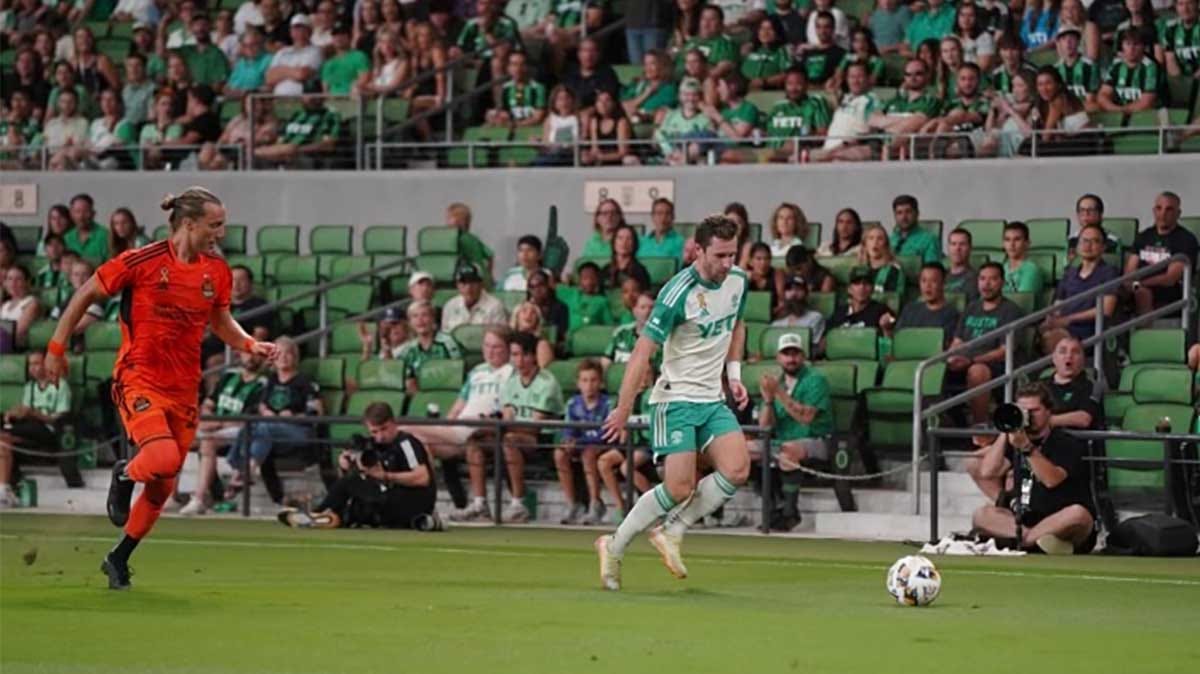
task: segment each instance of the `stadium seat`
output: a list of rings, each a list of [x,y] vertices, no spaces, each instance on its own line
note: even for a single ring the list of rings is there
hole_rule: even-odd
[[[347,398],[345,402],[345,416],[361,417],[369,405],[374,402],[387,402],[396,416],[402,414],[405,408],[406,396],[403,392],[392,390],[359,390]],[[330,424],[329,434],[330,440],[343,443],[349,440],[352,435],[365,433],[362,425],[355,423],[346,423],[342,424]]]
[[[761,334],[759,338],[759,351],[763,359],[773,359],[777,352],[779,338],[786,334],[795,334],[800,336],[805,354],[811,359],[812,353],[810,341],[811,337],[809,328],[787,327],[767,327]]]
[[[410,417],[421,417],[430,416],[430,406],[434,404],[437,408],[438,416],[445,418],[455,403],[458,395],[456,391],[442,390],[427,391],[421,390],[411,396],[408,401],[408,408],[406,415]]]
[[[498,165],[508,167],[526,167],[531,165],[540,153],[540,137],[542,133],[541,125],[533,127],[520,127],[514,130],[509,145],[500,148],[497,154]]]
[[[784,93],[779,90],[760,90],[747,93],[745,98],[763,113],[768,113],[777,101],[784,100]]]
[[[613,69],[617,75],[619,82],[624,86],[633,82],[642,75],[642,64],[614,64]]]
[[[1174,370],[1187,370],[1185,360],[1186,336],[1182,329],[1156,328],[1148,328],[1135,331],[1130,337],[1129,348],[1129,363],[1122,369],[1117,388],[1106,393],[1103,400],[1105,416],[1110,425],[1120,424],[1125,413],[1133,404],[1134,383],[1141,371],[1147,369],[1164,373]]]
[[[810,292],[809,299],[809,306],[825,317],[831,317],[836,308],[837,300],[837,291],[831,292]]]
[[[103,380],[111,378],[117,354],[117,351],[97,350],[89,350],[85,364],[85,381],[89,383],[97,383]]]
[[[1179,225],[1192,233],[1200,240],[1200,216],[1179,217]]]
[[[419,390],[426,391],[440,390],[449,391],[459,391],[464,379],[464,365],[462,359],[446,360],[439,359],[426,361],[420,367],[417,374],[417,385]]]
[[[168,226],[164,225],[160,225],[153,230],[152,237],[153,241],[161,241],[166,239],[169,235],[170,231]]]
[[[345,404],[345,399],[347,395],[346,391],[333,389],[322,389],[319,394],[320,399],[324,407],[324,414],[331,416],[337,416],[341,414]]]
[[[34,322],[30,327],[27,337],[27,344],[28,348],[33,349],[44,350],[53,335],[57,325],[57,321],[50,319],[45,319]]]
[[[432,303],[436,308],[441,309],[448,302],[458,294],[456,288],[436,288],[433,294]]]
[[[348,316],[357,316],[364,313],[369,309],[374,289],[369,284],[351,283],[331,288],[325,294],[329,321],[340,320]]]
[[[600,325],[586,325],[579,327],[568,335],[569,353],[575,357],[595,357],[604,355],[616,326]]]
[[[267,280],[266,265],[266,261],[263,257],[238,254],[234,255],[226,255],[226,261],[230,267],[241,266],[245,267],[250,270],[255,282],[261,284],[266,284]]]
[[[38,244],[41,238],[41,228],[35,225],[29,226],[16,226],[10,227],[16,243],[18,254],[33,254],[37,251]]]
[[[496,297],[501,300],[507,310],[510,314],[515,308],[526,300],[528,294],[524,291],[504,291],[502,290],[491,293]]]
[[[319,281],[318,262],[317,257],[306,255],[281,255],[273,259],[274,266],[269,275],[277,284],[315,284]]]
[[[369,255],[403,255],[407,254],[406,245],[407,228],[402,225],[374,225],[365,229],[362,234],[362,253]]]
[[[1138,218],[1111,218],[1107,217],[1102,220],[1102,225],[1106,232],[1116,237],[1120,240],[1123,249],[1128,249],[1132,247],[1137,233],[1139,230],[1139,222]]]
[[[1191,431],[1195,410],[1189,402],[1180,402],[1191,393],[1191,372],[1186,370],[1178,370],[1172,373],[1148,371],[1140,372],[1135,383],[1134,404],[1125,411],[1119,428],[1129,431],[1154,432],[1165,421],[1173,433],[1185,433]],[[1145,464],[1118,467],[1110,464],[1107,470],[1109,492],[1161,492],[1165,482],[1163,469],[1164,443],[1156,441],[1107,440],[1106,453],[1109,458],[1140,460]],[[1155,383],[1149,387],[1142,381]]]
[[[479,167],[491,166],[492,162],[493,143],[507,141],[510,134],[508,127],[484,126],[467,128],[460,141],[468,146],[460,146],[450,149],[447,154],[447,164],[452,167],[459,168],[472,166]]]
[[[1066,250],[1069,227],[1069,221],[1065,218],[1035,218],[1024,221],[1030,232],[1030,251],[1049,250]]]
[[[455,227],[443,226],[431,226],[420,229],[418,233],[418,254],[423,255],[435,254],[452,255],[459,255],[459,240],[462,232]]]
[[[605,390],[612,396],[618,396],[625,370],[625,363],[612,363],[605,372]]]
[[[353,323],[340,323],[333,326],[329,336],[329,351],[333,354],[362,354],[362,343],[359,336],[358,326]],[[375,325],[369,322],[366,327],[374,338]]]
[[[749,359],[756,359],[761,357],[761,348],[762,334],[769,328],[769,323],[758,321],[745,321],[746,332],[745,345],[746,354]]]
[[[576,380],[578,366],[582,362],[583,358],[570,358],[572,359],[558,360],[549,363],[545,369],[551,373],[557,380],[561,388],[565,398],[578,392]]]
[[[837,438],[846,438],[858,433],[859,427],[856,423],[858,414],[860,397],[857,385],[857,365],[851,362],[818,361],[813,363],[814,367],[825,375],[829,384],[834,424],[834,431]]]
[[[0,384],[23,384],[26,380],[26,359],[22,356],[8,354],[4,358],[0,358]],[[0,408],[6,411],[9,408]]]
[[[879,360],[876,330],[871,328],[836,328],[826,332],[826,360],[849,362],[857,366],[856,391],[860,392],[875,385],[878,377]]]
[[[771,311],[772,309],[770,292],[765,291],[751,291],[746,294],[745,302],[746,302],[742,319],[747,322],[756,322],[769,323],[771,320]]]
[[[246,253],[247,226],[240,224],[227,224],[225,235],[220,244],[221,250],[227,255],[242,255]]]
[[[299,227],[295,225],[277,225],[265,225],[259,228],[256,235],[257,251],[259,255],[279,253],[299,254]]]
[[[434,278],[435,283],[444,285],[453,283],[455,273],[458,263],[458,256],[445,254],[430,255],[422,254],[415,257],[415,265],[418,270],[425,271],[431,274]]]
[[[482,344],[487,326],[468,324],[463,324],[455,328],[452,332],[452,336],[455,340],[462,348],[465,353],[470,353],[477,354],[482,352]]]
[[[338,256],[332,260],[329,269],[328,280],[338,280],[352,275],[369,271],[374,265],[372,258],[368,256]],[[359,283],[366,283],[369,279],[365,277]]]
[[[358,367],[356,381],[361,389],[391,389],[403,391],[406,386],[406,365],[402,361],[373,359],[361,362]]]
[[[892,357],[899,361],[908,360],[919,361],[933,357],[943,350],[944,336],[942,329],[938,328],[907,328],[896,331],[893,338]]]
[[[864,398],[866,414],[871,423],[866,425],[867,443],[870,447],[911,447],[912,434],[913,388],[915,373],[920,361],[916,360],[896,360],[886,364],[880,386],[866,389]],[[946,370],[944,362],[927,367],[922,379],[922,396],[928,399],[940,396]],[[941,330],[935,328],[940,346]]]
[[[849,278],[851,270],[859,264],[856,256],[837,256],[835,257],[823,257],[817,258],[817,262],[828,271],[835,279],[839,287],[846,287],[849,283]],[[815,293],[816,289],[809,289]]]
[[[6,384],[0,383],[0,409],[8,410],[13,408],[22,403],[23,391],[23,384]]]
[[[642,263],[649,275],[652,286],[660,286],[672,278],[678,270],[678,259],[667,257],[639,257],[638,261]]]
[[[300,365],[300,371],[316,382],[323,392],[330,389],[339,390],[344,388],[346,368],[346,359],[339,357],[327,357],[325,358],[311,358],[303,360]]]
[[[974,251],[1003,251],[1003,229],[1005,221],[1001,219],[969,219],[960,221],[958,227],[969,232],[972,238],[972,247]]]
[[[918,222],[918,226],[922,229],[927,231],[936,237],[936,241],[941,242],[943,238],[944,222],[940,219],[920,219]]]
[[[781,372],[779,367],[773,360],[750,363],[746,363],[743,367],[742,377],[743,384],[752,398],[757,399],[761,398],[760,378],[765,374],[772,376],[778,376]]]
[[[100,321],[88,326],[85,332],[85,343],[89,351],[103,350],[118,351],[121,345],[121,329],[119,324],[114,322]]]
[[[923,262],[921,257],[913,255],[896,255],[896,261],[900,267],[910,288],[914,287],[918,285],[920,272]]]

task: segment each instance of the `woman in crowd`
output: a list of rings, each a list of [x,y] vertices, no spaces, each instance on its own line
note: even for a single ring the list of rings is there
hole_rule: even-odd
[[[766,16],[760,21],[752,41],[743,46],[741,72],[749,91],[773,89],[781,89],[788,69],[792,64],[792,57],[787,43],[784,29],[778,18],[773,16]]]
[[[71,60],[71,65],[79,82],[94,96],[106,90],[120,91],[121,82],[115,66],[106,55],[98,53],[96,49],[96,40],[90,28],[81,26],[74,30],[74,54]]]
[[[115,257],[127,250],[139,248],[147,244],[148,240],[142,229],[138,224],[134,215],[129,208],[119,207],[111,214],[108,229],[110,257]]]
[[[989,72],[995,57],[995,44],[992,34],[983,27],[978,18],[979,8],[972,2],[964,2],[959,4],[956,14],[953,35],[958,38],[963,52],[963,61],[976,64],[985,73]]]
[[[595,112],[589,119],[585,139],[588,149],[581,152],[581,163],[590,166],[632,164],[640,163],[635,154],[631,153],[628,142],[633,137],[632,129],[624,110],[612,92],[601,90],[596,94]]]
[[[825,256],[857,255],[860,249],[863,232],[863,224],[858,212],[850,208],[844,208],[838,212],[835,218],[833,235],[830,241],[819,248],[818,255]]]
[[[419,81],[415,88],[409,94],[412,107],[410,114],[415,116],[443,105],[448,97],[446,74],[443,69],[447,59],[445,45],[429,22],[419,22],[412,27],[413,47],[409,57],[412,75],[415,77],[430,73],[434,74]],[[415,127],[418,136],[424,140],[432,138],[432,130],[428,120],[422,120]]]
[[[169,90],[164,89],[159,92],[155,99],[151,118],[142,127],[139,139],[142,167],[148,169],[157,169],[163,167],[162,147],[165,143],[177,140],[183,133],[182,125],[177,122],[174,112],[174,94]]]
[[[70,215],[70,209],[64,204],[54,204],[49,210],[44,231],[39,238],[36,254],[40,258],[46,257],[45,242],[46,235],[55,234],[63,238],[74,225]]]
[[[1035,129],[1034,104],[1036,86],[1034,76],[1022,69],[1013,78],[1011,95],[995,95],[985,126],[987,134],[977,152],[982,156],[995,156],[1008,157],[1015,156],[1022,144],[1028,139]]]
[[[89,144],[87,152],[81,154],[74,159],[89,168],[105,170],[128,169],[133,167],[133,161],[130,149],[137,144],[136,128],[125,118],[123,102],[117,89],[105,89],[99,96],[101,115],[92,120],[89,132]]]
[[[402,49],[398,35],[389,28],[381,28],[376,37],[372,69],[362,73],[352,87],[353,93],[362,96],[384,96],[403,95],[407,92],[400,92],[398,87],[412,76],[410,60],[407,53]]]
[[[608,198],[600,201],[594,214],[593,223],[593,235],[586,241],[580,256],[584,258],[598,259],[603,258],[612,258],[612,238],[617,227],[626,224],[622,208],[616,200]]]
[[[673,78],[673,65],[668,55],[660,50],[651,50],[643,56],[643,75],[622,89],[621,96],[623,109],[633,124],[649,123],[658,124],[674,105],[678,98],[678,90]]]
[[[939,98],[948,101],[956,97],[957,75],[960,68],[964,62],[963,48],[958,38],[954,36],[947,36],[941,40],[940,45],[939,58],[933,83],[937,90]]]
[[[29,271],[20,265],[13,265],[5,271],[3,280],[4,292],[6,299],[0,306],[0,321],[12,321],[15,327],[15,333],[12,337],[14,346],[21,348],[26,344],[29,328],[41,314],[39,298],[31,292],[31,277]]]
[[[859,263],[871,269],[874,281],[874,293],[895,293],[898,300],[903,298],[906,283],[904,274],[891,248],[887,232],[879,225],[869,225],[864,231],[859,257]]]
[[[844,90],[846,68],[852,63],[863,63],[866,67],[870,88],[882,81],[885,70],[885,63],[880,55],[870,30],[861,27],[852,30],[850,40],[850,50],[846,53],[834,74],[827,82],[826,87],[829,91],[835,94],[841,94]]]
[[[1034,108],[1033,126],[1046,132],[1038,137],[1039,153],[1042,149],[1052,152],[1057,148],[1070,151],[1069,142],[1071,136],[1089,126],[1089,118],[1084,105],[1066,86],[1059,71],[1054,66],[1045,66],[1039,70],[1036,79],[1037,102]],[[1064,133],[1051,133],[1054,131],[1061,131]],[[1069,143],[1064,148],[1063,143]]]
[[[625,278],[633,278],[638,281],[642,288],[650,288],[650,278],[647,270],[636,258],[639,241],[636,230],[628,224],[622,224],[615,228],[612,243],[612,254],[609,262],[601,271],[602,280],[605,288],[613,289],[620,288]]]
[[[796,204],[785,202],[779,205],[773,213],[770,227],[772,239],[769,249],[772,256],[786,257],[788,251],[792,246],[804,244],[810,234],[808,221],[803,211]]]
[[[770,296],[770,303],[773,318],[782,311],[784,273],[772,267],[772,252],[770,246],[763,242],[753,242],[750,248],[750,264],[747,270],[750,290],[767,292]]]
[[[1100,49],[1102,41],[1099,26],[1089,18],[1088,13],[1081,0],[1063,0],[1061,8],[1060,21],[1060,26],[1071,26],[1077,28],[1081,31],[1082,39],[1080,48],[1083,55],[1094,62],[1099,62],[1101,54]]]
[[[528,301],[520,303],[513,311],[510,320],[510,328],[515,332],[521,332],[531,334],[537,338],[537,349],[536,353],[539,367],[544,368],[555,359],[554,349],[551,343],[546,337],[542,313],[536,304]]]

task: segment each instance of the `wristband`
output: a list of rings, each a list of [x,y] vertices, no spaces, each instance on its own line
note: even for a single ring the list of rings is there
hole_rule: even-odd
[[[728,378],[731,382],[736,381],[741,382],[741,369],[742,363],[739,361],[729,361],[726,365],[726,371]]]
[[[64,344],[55,340],[50,340],[47,345],[47,352],[51,355],[58,357],[63,357],[66,352],[66,348]]]
[[[242,346],[242,350],[249,353],[252,353],[255,345],[257,343],[255,339],[251,338],[247,338]]]

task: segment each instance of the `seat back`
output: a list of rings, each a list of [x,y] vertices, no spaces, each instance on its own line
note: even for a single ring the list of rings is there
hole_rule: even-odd
[[[971,234],[973,250],[1003,250],[1003,228],[1005,223],[1004,219],[967,219],[960,222],[958,226]]]
[[[387,360],[373,359],[359,363],[356,381],[360,388],[366,390],[386,389],[405,390],[406,384],[406,367],[403,362],[395,360]]]
[[[878,359],[877,331],[873,328],[836,328],[826,332],[826,357],[830,360],[853,360],[857,359],[874,361]]]
[[[420,390],[433,390],[458,391],[461,387],[464,377],[464,362],[460,359],[437,359],[426,361],[422,364],[417,374],[417,385]]]
[[[462,233],[458,228],[446,226],[432,226],[420,229],[418,233],[418,251],[419,255],[438,254],[456,256],[459,252],[459,240]]]
[[[895,332],[893,339],[892,356],[898,360],[922,360],[935,356],[943,350],[944,338],[944,331],[939,328],[906,328]]]
[[[1130,363],[1181,363],[1185,362],[1186,336],[1182,329],[1166,328],[1147,328],[1134,331],[1130,338]]]
[[[1149,367],[1140,370],[1133,378],[1133,401],[1137,404],[1162,403],[1172,403],[1184,405],[1191,405],[1194,399],[1195,378],[1191,370],[1180,368],[1169,369]]]
[[[310,230],[310,251],[314,254],[352,254],[352,227],[348,225],[319,225]]]
[[[259,228],[256,236],[257,252],[260,255],[271,253],[284,253],[299,254],[299,227],[295,225],[265,225]]]
[[[100,321],[88,326],[85,332],[85,343],[89,351],[99,350],[118,351],[121,344],[121,332],[120,325],[114,322]]]
[[[575,357],[599,356],[604,354],[612,337],[615,326],[597,325],[589,325],[576,328],[569,336],[569,351]]]
[[[464,324],[456,327],[451,333],[456,342],[460,345],[465,353],[482,353],[482,342],[488,326],[469,324]]]
[[[373,225],[364,230],[362,237],[362,252],[369,255],[406,255],[406,244],[407,227],[401,225]]]
[[[678,260],[670,257],[641,257],[637,259],[646,269],[653,286],[659,286],[665,283],[678,271]]]
[[[1161,490],[1164,485],[1163,459],[1165,448],[1164,443],[1159,441],[1127,440],[1109,440],[1106,444],[1106,455],[1111,458],[1143,460],[1148,463],[1143,467],[1109,465],[1107,471],[1109,489],[1113,491],[1132,490]],[[1191,406],[1167,403],[1135,404],[1126,411],[1121,424],[1122,430],[1148,432],[1153,432],[1159,424],[1165,421],[1173,433],[1190,432],[1195,412]]]

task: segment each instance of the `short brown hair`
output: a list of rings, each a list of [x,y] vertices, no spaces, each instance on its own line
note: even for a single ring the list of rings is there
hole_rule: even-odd
[[[364,411],[363,418],[366,423],[373,425],[379,425],[387,423],[395,419],[393,412],[388,402],[376,401],[369,404]]]
[[[697,228],[694,237],[695,241],[704,249],[708,247],[714,238],[725,240],[736,240],[738,233],[738,226],[736,222],[722,214],[714,214],[705,218]]]
[[[1038,398],[1042,405],[1048,409],[1053,408],[1053,399],[1049,389],[1043,382],[1034,382],[1022,386],[1017,390],[1016,398]]]
[[[600,362],[592,358],[586,358],[579,363],[577,367],[577,376],[582,374],[583,372],[591,370],[597,373],[597,375],[603,378],[603,369]]]

